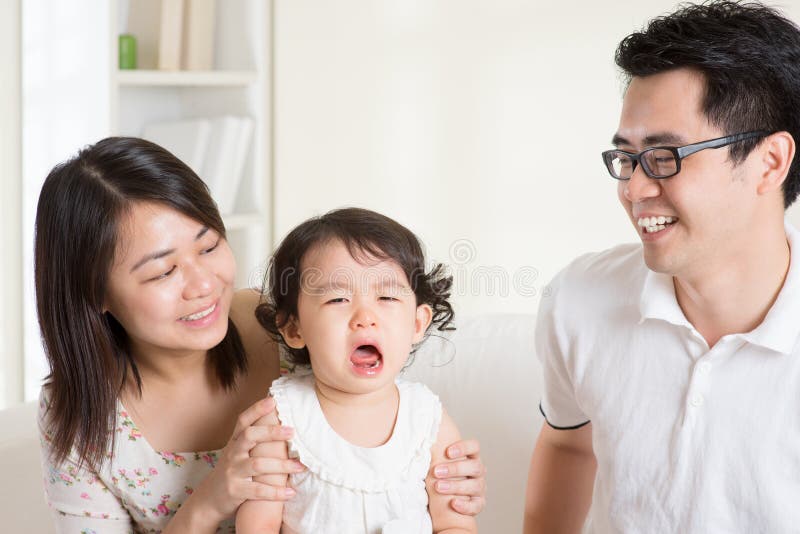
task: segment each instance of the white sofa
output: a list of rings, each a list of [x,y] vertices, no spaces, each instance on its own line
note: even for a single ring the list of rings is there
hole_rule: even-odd
[[[481,442],[483,459],[488,471],[487,506],[478,519],[480,533],[507,534],[521,532],[526,473],[535,438],[542,422],[538,407],[541,390],[541,371],[533,349],[534,315],[495,314],[464,318],[450,341],[432,337],[417,354],[407,373],[410,378],[424,382],[439,394],[447,410],[458,424],[464,437],[476,437]],[[54,533],[49,511],[43,499],[39,450],[35,419],[36,403],[28,403],[0,413],[0,516],[3,524],[2,531],[12,533]]]

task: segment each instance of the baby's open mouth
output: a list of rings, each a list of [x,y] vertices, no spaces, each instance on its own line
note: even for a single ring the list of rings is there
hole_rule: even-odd
[[[382,355],[375,345],[359,345],[351,355],[350,358],[352,365],[358,368],[367,369],[375,368],[379,366],[382,360]]]

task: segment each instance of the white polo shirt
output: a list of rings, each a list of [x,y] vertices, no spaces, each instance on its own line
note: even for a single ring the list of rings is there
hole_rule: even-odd
[[[792,256],[785,284],[763,322],[751,332],[724,336],[712,349],[686,318],[676,300],[672,277],[651,272],[644,263],[641,245],[626,245],[578,258],[554,279],[549,296],[542,298],[536,333],[536,348],[544,369],[545,394],[540,407],[553,427],[574,427],[592,421],[593,445],[598,467],[588,524],[589,532],[672,533],[800,533],[800,292],[800,232],[786,224]]]

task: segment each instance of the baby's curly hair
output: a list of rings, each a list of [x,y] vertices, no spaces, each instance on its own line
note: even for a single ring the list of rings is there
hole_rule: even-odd
[[[416,299],[416,305],[427,304],[433,309],[433,317],[426,333],[426,339],[434,327],[440,331],[453,330],[454,311],[449,301],[453,280],[444,264],[436,264],[429,272],[425,270],[423,249],[418,238],[407,228],[390,218],[370,210],[358,208],[342,208],[307,220],[291,231],[280,244],[270,260],[262,291],[262,299],[255,312],[258,322],[287,353],[291,363],[303,365],[311,364],[307,348],[295,349],[287,345],[280,331],[298,312],[298,302],[302,280],[301,262],[307,253],[315,247],[335,241],[343,243],[352,257],[358,261],[370,259],[395,262],[406,275]]]

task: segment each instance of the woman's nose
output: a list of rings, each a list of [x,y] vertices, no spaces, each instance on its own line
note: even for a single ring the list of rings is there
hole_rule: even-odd
[[[206,297],[212,293],[214,288],[214,274],[208,268],[196,263],[184,267],[185,277],[184,296],[187,300]]]

